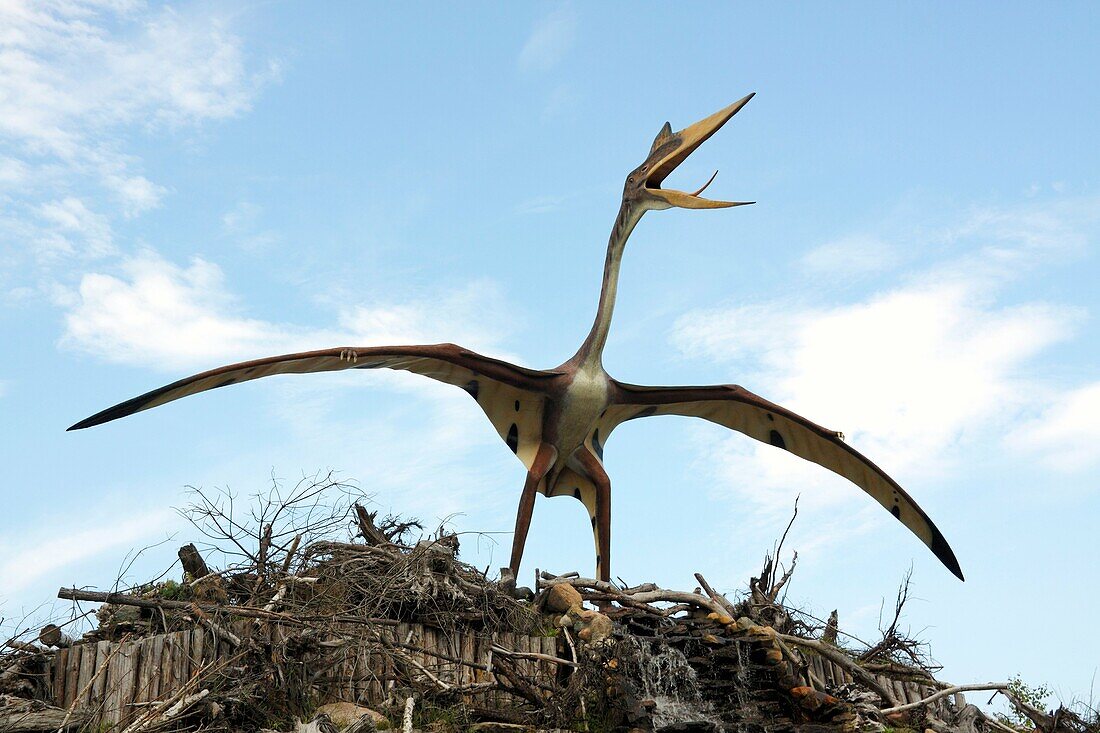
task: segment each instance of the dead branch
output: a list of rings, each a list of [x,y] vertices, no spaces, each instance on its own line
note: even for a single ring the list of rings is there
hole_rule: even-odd
[[[896,705],[882,710],[883,715],[902,712],[925,706],[935,701],[954,694],[963,692],[992,690],[1003,691],[1008,689],[1008,683],[982,683],[975,684],[951,686],[940,690],[919,701],[901,705]]]
[[[864,685],[874,691],[886,703],[891,706],[896,706],[898,702],[894,694],[881,685],[874,677],[845,654],[832,646],[813,639],[807,639],[790,635],[777,633],[776,637],[788,643],[813,649],[818,653],[843,668]]]

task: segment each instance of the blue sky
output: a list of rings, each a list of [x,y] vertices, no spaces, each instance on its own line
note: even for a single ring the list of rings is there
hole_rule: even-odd
[[[285,3],[148,5],[130,1],[4,2],[0,3],[0,450],[6,477],[0,525],[0,612],[11,626],[66,584],[109,585],[127,549],[175,537],[142,557],[131,575],[156,574],[192,536],[174,515],[188,484],[249,492],[329,468],[373,491],[380,506],[473,531],[509,532],[524,471],[464,393],[409,375],[355,373],[279,378],[200,396],[86,432],[64,433],[65,426],[116,402],[207,367],[306,347],[450,341],[539,368],[570,357],[592,321],[606,242],[624,181],[667,118],[676,130],[755,90],[758,96],[668,180],[686,190],[720,169],[711,196],[760,202],[737,210],[650,212],[629,243],[605,365],[616,378],[647,384],[739,383],[836,430],[895,476],[937,521],[968,575],[962,584],[857,488],[785,453],[689,419],[634,421],[616,431],[605,456],[614,483],[615,575],[691,589],[695,570],[724,590],[741,588],[801,497],[799,519],[787,543],[801,558],[789,599],[865,637],[873,634],[881,604],[912,565],[916,597],[906,619],[929,640],[946,678],[966,684],[1021,673],[1069,698],[1086,695],[1100,656],[1095,640],[1051,643],[1062,619],[1088,618],[1099,603],[1096,528],[1100,515],[1099,145],[1100,71],[1095,4],[902,7],[878,3],[769,9],[699,4],[324,5]],[[593,553],[587,519],[579,502],[539,500],[523,569],[591,570]],[[505,564],[510,537],[465,544],[465,558],[480,566]]]

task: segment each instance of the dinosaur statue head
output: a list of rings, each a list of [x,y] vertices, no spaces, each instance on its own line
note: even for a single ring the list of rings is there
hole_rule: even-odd
[[[676,207],[695,209],[723,208],[748,204],[754,202],[731,202],[711,200],[698,196],[714,179],[714,175],[703,187],[692,193],[662,189],[660,185],[668,175],[705,141],[718,130],[744,106],[753,97],[753,93],[710,116],[678,132],[672,132],[670,124],[666,122],[654,141],[650,153],[645,162],[629,174],[624,189],[623,200],[643,210],[658,210]]]

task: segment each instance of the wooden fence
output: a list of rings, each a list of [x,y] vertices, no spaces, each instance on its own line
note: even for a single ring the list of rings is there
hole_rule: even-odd
[[[117,642],[79,643],[56,653],[51,668],[51,696],[55,705],[91,711],[94,720],[105,727],[121,730],[150,704],[171,697],[206,665],[230,658],[237,651],[228,640],[218,638],[207,628],[194,629]],[[404,653],[429,673],[448,684],[459,685],[488,681],[494,645],[510,651],[557,656],[556,638],[506,633],[479,635],[469,631],[447,631],[418,624],[400,623],[378,628],[388,641],[424,647],[440,656],[402,648]],[[383,701],[398,679],[388,656],[373,651],[367,646],[349,645],[333,652],[339,661],[314,682],[321,702],[345,701],[374,706]],[[531,658],[515,658],[514,663],[520,673],[548,683],[557,672],[555,663]],[[479,695],[477,701],[490,707],[514,703],[509,693],[496,691]],[[245,621],[231,628],[239,637],[257,633],[256,627]],[[277,626],[270,633],[282,633]]]
[[[900,704],[912,703],[927,698],[939,689],[931,685],[881,674],[872,674],[876,681],[888,691],[892,691]],[[809,650],[801,649],[802,653],[806,658],[813,673],[830,688],[851,683],[855,680],[848,672],[828,659]],[[956,693],[949,702],[961,708],[966,704],[965,697],[962,693]],[[933,708],[949,704],[948,698],[944,698],[932,705]]]
[[[170,698],[207,665],[231,658],[236,651],[232,644],[204,627],[118,642],[79,643],[56,653],[51,669],[51,692],[54,705],[89,710],[96,722],[107,729],[121,730],[153,702]],[[423,669],[447,684],[464,685],[488,681],[494,645],[515,652],[559,656],[556,638],[504,633],[480,635],[470,631],[449,631],[418,624],[401,623],[375,628],[390,642],[419,646],[435,654],[401,649]],[[313,681],[321,702],[348,701],[369,706],[381,703],[399,679],[389,658],[365,646],[349,645],[335,651],[338,662]],[[900,703],[916,702],[935,692],[932,686],[875,674],[880,684],[893,691]],[[831,687],[853,682],[848,673],[825,658],[807,652],[809,664],[816,677]],[[548,683],[558,671],[553,662],[531,658],[513,658],[519,672]],[[478,695],[477,701],[487,707],[505,706],[515,702],[508,693],[496,691]],[[252,622],[240,622],[231,628],[239,637],[262,632]],[[283,634],[277,625],[262,633]],[[962,695],[955,695],[954,704],[965,705]]]

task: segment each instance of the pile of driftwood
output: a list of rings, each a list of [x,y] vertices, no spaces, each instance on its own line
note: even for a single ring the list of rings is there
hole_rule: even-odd
[[[435,731],[551,729],[665,731],[710,730],[810,731],[901,730],[977,733],[1031,729],[1047,733],[1097,731],[1096,720],[1065,709],[1042,711],[1007,683],[955,686],[939,681],[923,647],[898,629],[909,582],[899,591],[893,620],[876,643],[853,645],[840,628],[835,614],[823,623],[782,603],[782,593],[796,566],[780,569],[781,539],[744,595],[732,600],[714,590],[700,574],[693,592],[602,582],[569,574],[540,573],[534,589],[519,588],[506,571],[494,578],[458,559],[459,537],[442,529],[426,534],[419,523],[368,513],[364,496],[323,476],[300,484],[286,494],[277,486],[253,503],[243,517],[229,494],[201,494],[183,512],[207,543],[179,548],[182,575],[108,591],[62,588],[58,597],[73,601],[73,617],[24,634],[0,646],[0,731],[90,730],[141,733],[220,731],[367,731],[389,727]],[[1026,726],[987,716],[960,696],[974,689],[1004,695]],[[94,612],[95,626],[78,637],[77,624]],[[214,555],[224,560],[222,569],[211,567]]]

